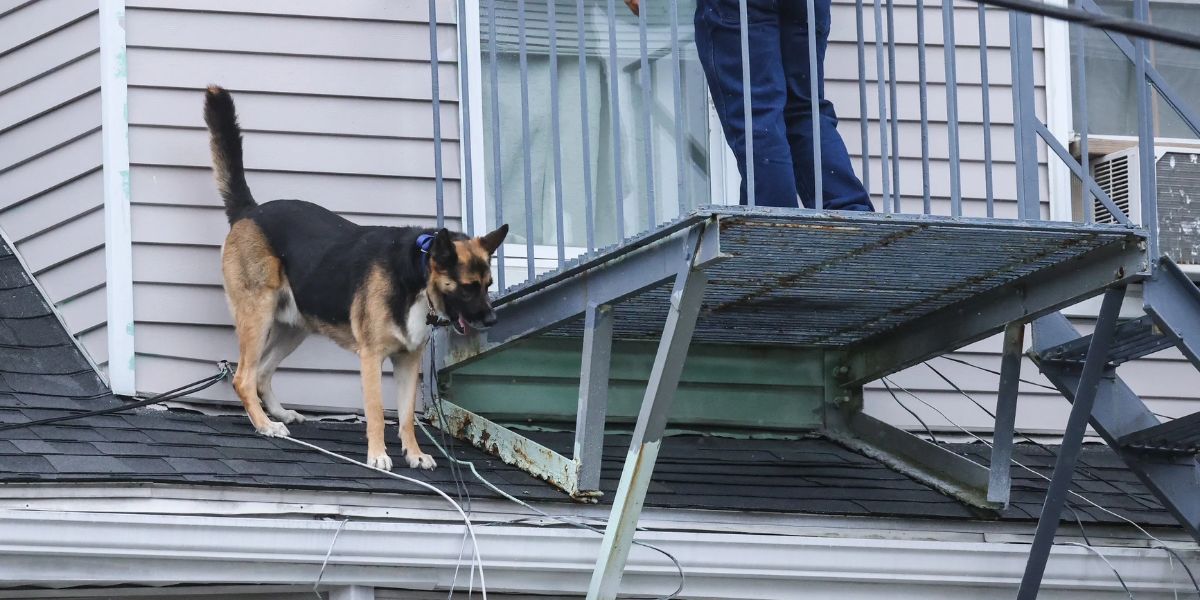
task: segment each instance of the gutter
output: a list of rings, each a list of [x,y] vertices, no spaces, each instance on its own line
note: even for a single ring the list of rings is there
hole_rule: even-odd
[[[314,582],[339,522],[306,518],[262,518],[2,510],[0,514],[0,586],[27,586],[239,584],[304,585]],[[639,540],[660,546],[678,557],[687,572],[685,593],[688,598],[795,598],[799,588],[809,597],[834,597],[862,585],[887,585],[888,598],[959,598],[990,589],[1002,595],[1016,589],[1025,566],[1028,544],[1003,541],[949,541],[877,538],[868,533],[845,537],[660,530],[639,532]],[[321,581],[324,585],[427,589],[448,589],[465,532],[460,524],[355,520],[344,525]],[[574,595],[585,592],[602,538],[573,528],[498,524],[477,528],[490,592]],[[1107,565],[1082,547],[1056,546],[1043,584],[1046,589],[1094,592],[1090,598],[1125,597]],[[1103,547],[1102,551],[1136,593],[1170,593],[1183,582],[1180,568],[1173,574],[1165,553],[1155,549]],[[669,560],[641,547],[631,554],[622,583],[623,594],[660,595],[674,588],[678,580]],[[459,569],[459,587],[467,584],[467,568]]]

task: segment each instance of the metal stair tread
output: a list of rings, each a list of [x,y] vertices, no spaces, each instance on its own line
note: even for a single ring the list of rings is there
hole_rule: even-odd
[[[1173,346],[1174,342],[1159,329],[1151,317],[1147,315],[1139,318],[1125,321],[1117,325],[1113,343],[1108,352],[1108,362],[1114,366],[1132,360],[1143,357]],[[1051,361],[1083,363],[1093,336],[1087,335],[1041,352],[1042,359]]]
[[[1136,450],[1176,454],[1193,454],[1200,453],[1200,413],[1195,413],[1171,420],[1127,435],[1118,440],[1119,445]]]

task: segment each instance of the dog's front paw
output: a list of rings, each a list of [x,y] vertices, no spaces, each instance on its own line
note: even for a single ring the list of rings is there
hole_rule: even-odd
[[[406,462],[410,468],[432,469],[436,467],[436,463],[430,455],[423,453],[414,453],[405,451]]]
[[[286,437],[291,435],[287,427],[282,423],[268,420],[265,426],[255,429],[258,433],[267,437]]]
[[[391,470],[393,466],[393,460],[386,454],[382,453],[375,456],[368,456],[367,462],[371,467],[387,471]]]
[[[303,415],[293,410],[287,409],[271,413],[272,416],[287,424],[296,423],[304,423],[306,419]]]

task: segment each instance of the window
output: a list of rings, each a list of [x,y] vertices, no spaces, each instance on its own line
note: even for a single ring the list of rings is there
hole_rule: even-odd
[[[1080,103],[1086,98],[1088,117],[1086,131],[1091,135],[1138,136],[1136,103],[1135,66],[1102,31],[1077,29],[1084,36],[1086,76],[1086,90],[1074,82],[1074,130],[1081,132],[1085,130]],[[1200,97],[1200,53],[1168,44],[1150,43],[1148,50],[1153,65],[1185,102],[1193,102]],[[1150,5],[1150,22],[1184,31],[1200,31],[1200,3],[1196,0],[1152,1]],[[1154,133],[1157,137],[1174,138],[1196,138],[1195,134],[1157,93],[1152,91]],[[1112,16],[1133,17],[1133,3],[1129,0],[1096,0],[1101,8]],[[1071,43],[1073,80],[1077,75],[1078,43]]]

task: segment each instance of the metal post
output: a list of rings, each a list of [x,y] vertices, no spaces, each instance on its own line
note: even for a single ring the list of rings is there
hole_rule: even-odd
[[[991,457],[987,500],[1007,507],[1009,503],[1011,484],[1011,476],[1010,472],[1021,363],[1025,327],[1023,323],[1015,322],[1008,325],[1005,331],[999,388]]]
[[[861,180],[869,198],[871,191],[870,185],[869,152],[869,119],[867,107],[864,18],[864,11],[863,0],[856,0],[856,33],[859,88],[860,142],[860,156],[862,164]]]
[[[639,10],[638,18],[639,28],[640,75],[639,80],[641,89],[642,111],[641,109],[644,161],[642,166],[645,172],[646,192],[646,203],[648,222],[647,229],[651,229],[658,223],[656,207],[657,202],[655,190],[654,167],[653,130],[651,115],[655,105],[651,95],[651,65],[649,61],[647,23],[647,11]]]
[[[1030,15],[1010,12],[1011,59],[1013,84],[1014,136],[1017,171],[1018,218],[1025,220],[1037,220],[1040,216],[1037,152],[1034,123],[1037,119],[1035,109],[1033,68],[1032,27]]]
[[[587,75],[586,71],[587,59],[585,28],[584,29],[585,11],[583,0],[576,0],[576,23],[579,85],[581,133],[581,142],[584,150],[582,167],[584,188],[584,204],[586,239],[587,249],[590,254],[595,248],[595,232],[591,162],[591,149],[589,119]]]
[[[1087,31],[1077,24],[1071,24],[1069,29],[1071,41],[1075,46],[1076,60],[1076,79],[1077,101],[1075,105],[1076,114],[1081,124],[1079,134],[1079,144],[1081,169],[1088,179],[1092,179],[1089,163],[1089,126],[1087,88],[1086,47],[1086,39]],[[1095,218],[1092,196],[1087,185],[1081,185],[1081,202],[1083,210],[1083,220],[1087,223],[1094,222]],[[1083,9],[1081,1],[1075,0],[1076,8]]]
[[[614,188],[614,199],[616,203],[616,224],[617,242],[625,239],[624,193],[622,164],[623,151],[621,137],[620,96],[619,92],[617,39],[616,28],[616,9],[614,0],[608,0],[607,6],[609,53],[609,87],[612,140]]]
[[[547,4],[549,43],[550,92],[554,183],[556,226],[557,258],[558,266],[562,267],[566,263],[565,250],[564,211],[562,188],[562,165],[558,69],[557,32],[558,26],[556,12],[557,0],[550,0]]]
[[[696,237],[696,243],[685,256],[671,295],[671,304],[631,442],[630,451],[626,459],[587,596],[588,600],[610,600],[616,598],[622,574],[635,533],[637,523],[659,450],[668,416],[693,334],[706,283],[705,272],[693,269],[693,258],[700,241]]]
[[[436,4],[438,0],[428,0],[430,62],[431,76],[431,88],[434,152],[436,226],[440,228],[444,227],[445,214],[444,205],[444,183],[442,157],[443,144],[442,143],[440,94],[437,19]]]
[[[891,191],[888,132],[887,124],[888,114],[885,99],[885,90],[886,84],[884,72],[883,33],[881,0],[873,0],[876,77],[878,109],[882,202],[883,212],[892,212]]]
[[[464,232],[469,235],[476,235],[474,220],[474,161],[473,152],[471,114],[470,74],[467,64],[469,60],[474,60],[468,48],[466,29],[467,12],[465,0],[457,0],[458,43],[460,104],[460,128],[461,134],[460,141],[463,164],[460,171],[462,176],[464,204]]]
[[[747,193],[747,204],[752,207],[756,206],[754,154],[754,137],[751,92],[751,79],[749,59],[749,41],[747,0],[739,0],[739,17],[743,107],[744,117],[744,136],[745,182]]]
[[[930,160],[929,145],[926,53],[925,8],[924,0],[917,0],[916,6],[917,20],[917,38],[919,93],[919,103],[921,138],[922,184],[923,212],[928,215],[932,212],[930,187]]]
[[[612,317],[612,307],[608,305],[589,305],[585,317],[581,372],[574,449],[574,459],[577,465],[576,491],[590,491],[599,490],[604,428],[607,410],[609,377],[611,361],[613,324]]]
[[[814,187],[814,208],[821,211],[824,207],[823,190],[823,178],[821,144],[820,105],[822,87],[820,83],[821,77],[821,62],[817,54],[817,41],[815,9],[815,0],[807,0],[807,30],[809,61],[810,103],[810,118],[811,116]]]
[[[1159,250],[1155,167],[1156,159],[1154,148],[1154,128],[1150,106],[1150,91],[1147,79],[1148,41],[1143,38],[1134,38],[1135,62],[1135,79],[1137,107],[1139,161],[1141,171],[1140,182],[1142,226],[1148,229],[1149,256],[1156,259],[1159,255]],[[1149,0],[1134,0],[1134,18],[1142,23],[1149,20]]]
[[[684,112],[683,108],[681,52],[680,48],[678,0],[670,0],[670,30],[672,86],[672,93],[674,104],[674,143],[676,158],[676,166],[678,215],[682,216],[687,210],[687,198],[685,174],[686,170],[686,162],[684,156],[684,149],[686,138],[684,132]]]
[[[943,0],[942,10],[943,22],[943,43],[945,66],[945,77],[947,112],[951,212],[952,216],[962,216],[961,197],[958,116],[958,109],[954,12],[953,0]]]
[[[893,212],[902,213],[901,201],[899,132],[898,125],[899,119],[896,62],[895,29],[894,0],[888,0],[886,9],[887,15],[887,39],[889,90],[889,110],[891,137],[891,145],[893,204]]]
[[[992,158],[992,145],[990,113],[990,92],[986,13],[986,6],[980,2],[978,9],[980,56],[980,74],[982,93],[983,142],[985,173],[985,192],[987,217],[994,217],[994,204]]]
[[[499,119],[500,104],[499,99],[499,89],[496,4],[496,0],[487,0],[489,72],[489,81],[491,92],[491,115],[493,188],[491,192],[494,204],[495,227],[499,227],[504,223],[503,206],[502,152],[501,147]],[[495,252],[497,263],[496,283],[500,290],[505,290],[505,270],[506,272],[504,245],[502,244]]]
[[[536,275],[534,241],[535,243],[532,177],[532,146],[530,120],[528,75],[528,62],[525,0],[517,0],[518,22],[518,49],[521,115],[521,143],[523,155],[523,176],[524,192],[527,280],[533,280]]]
[[[1094,404],[1101,377],[1107,368],[1107,357],[1117,319],[1125,293],[1125,286],[1118,286],[1106,291],[1084,365],[1047,494],[1039,519],[1025,572],[1017,596],[1018,600],[1036,600],[1078,457],[1081,450],[1082,441]]]

